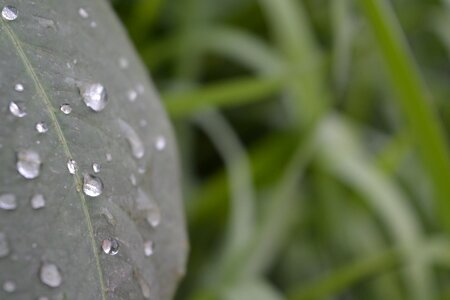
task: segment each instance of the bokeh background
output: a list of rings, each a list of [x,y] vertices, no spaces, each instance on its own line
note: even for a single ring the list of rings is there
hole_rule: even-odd
[[[448,141],[450,126],[450,1],[439,0],[114,0],[113,4],[150,72],[176,129],[183,168],[184,197],[191,244],[189,265],[176,299],[202,300],[211,299],[237,300],[364,299],[450,299],[450,166]]]

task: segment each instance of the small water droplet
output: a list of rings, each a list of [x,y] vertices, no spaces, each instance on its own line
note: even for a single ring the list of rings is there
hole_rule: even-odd
[[[98,83],[94,83],[90,84],[84,84],[79,87],[80,96],[81,95],[86,106],[93,110],[93,111],[98,112],[102,111],[105,107],[108,99],[107,95],[106,90],[102,84]]]
[[[55,288],[60,286],[62,282],[62,277],[58,268],[55,264],[49,263],[43,263],[40,270],[40,278],[42,282],[46,285],[50,287]]]
[[[48,131],[48,127],[46,123],[44,122],[38,122],[35,127],[38,132],[41,133],[46,133]]]
[[[22,102],[17,102],[11,101],[9,105],[9,110],[12,115],[16,117],[21,118],[27,115],[24,103]]]
[[[70,105],[68,104],[65,104],[61,105],[60,109],[63,113],[67,115],[71,113],[72,111],[72,109]]]
[[[152,256],[154,252],[154,242],[150,240],[149,240],[144,243],[144,252],[146,256]]]
[[[155,141],[155,148],[159,151],[163,151],[165,149],[166,145],[166,139],[162,136],[158,136]]]
[[[22,84],[18,83],[17,83],[14,88],[15,90],[15,91],[19,92],[23,92],[24,90],[24,86]]]
[[[119,60],[119,66],[121,69],[125,69],[128,68],[129,64],[127,59],[124,57],[120,57]]]
[[[89,15],[87,11],[83,8],[79,8],[78,12],[81,18],[86,19],[90,16]]]
[[[129,124],[124,121],[120,119],[118,121],[119,127],[122,132],[127,140],[131,148],[133,156],[138,159],[142,158],[143,157],[145,153],[145,149],[143,143],[137,133]]]
[[[67,162],[67,167],[69,171],[70,174],[74,175],[78,170],[78,165],[76,161],[72,159],[69,159]]]
[[[150,287],[149,286],[147,282],[141,277],[143,276],[140,276],[137,278],[141,289],[142,294],[145,299],[150,299],[151,295]]]
[[[46,202],[44,196],[41,194],[36,194],[34,195],[33,195],[30,202],[31,202],[31,207],[34,209],[40,209],[45,207]]]
[[[36,151],[30,150],[20,150],[17,154],[17,161],[16,166],[17,170],[24,178],[29,179],[33,179],[39,176],[41,163],[42,163],[41,159],[39,155]]]
[[[90,174],[84,174],[83,179],[83,190],[85,194],[91,197],[96,197],[101,195],[103,191],[103,183],[100,178]]]
[[[96,163],[94,163],[92,164],[92,168],[94,172],[95,173],[99,173],[101,168],[100,169],[100,164]]]
[[[0,258],[6,257],[9,253],[10,252],[9,245],[7,238],[5,233],[1,232],[0,233]]]
[[[134,102],[137,98],[138,95],[136,91],[134,90],[129,90],[127,93],[127,97],[130,102]]]
[[[1,13],[3,19],[7,21],[12,21],[18,18],[18,11],[14,6],[6,5],[8,6],[4,6]]]
[[[16,196],[13,194],[7,193],[9,194],[4,194],[0,195],[0,209],[7,210],[14,210],[18,207],[17,206]]]
[[[141,174],[145,174],[146,170],[145,166],[141,166],[139,167],[138,168],[138,173]]]
[[[141,189],[138,189],[138,195],[136,199],[136,203],[138,211],[142,212],[147,222],[150,226],[154,228],[158,227],[161,221],[161,212],[159,207],[155,200],[148,194]]]
[[[13,293],[16,289],[16,285],[13,281],[9,280],[8,280],[3,283],[3,290],[8,293]]]
[[[119,242],[115,239],[106,239],[102,241],[102,245],[101,245],[103,252],[109,255],[116,255],[119,251]]]
[[[130,180],[132,185],[135,186],[137,185],[137,180],[134,174],[131,174],[130,176]]]

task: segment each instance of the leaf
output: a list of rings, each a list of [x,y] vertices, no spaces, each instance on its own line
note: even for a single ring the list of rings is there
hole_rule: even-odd
[[[12,209],[0,209],[0,284],[13,283],[15,291],[0,290],[0,299],[36,299],[41,296],[53,299],[171,299],[178,281],[184,272],[187,248],[187,240],[181,203],[177,152],[172,130],[154,89],[121,27],[105,1],[42,0],[37,3],[26,1],[15,1],[19,17],[11,21],[0,19],[0,162],[0,206]],[[70,174],[67,165],[68,160],[76,160],[78,168],[74,175]],[[99,83],[105,88],[108,99],[103,110],[101,88],[91,83]],[[92,98],[85,104],[82,93],[97,92],[98,99]],[[69,104],[73,111],[66,115],[59,109],[62,104]],[[114,249],[108,250],[117,240],[119,247],[116,256]],[[99,164],[100,172],[96,174],[92,168],[93,163]],[[17,118],[18,112],[21,107],[26,112],[25,116]],[[37,122],[43,122],[39,132],[35,129]],[[14,89],[16,84],[22,84],[23,91]],[[11,100],[18,106],[11,106],[14,116],[9,109]]]

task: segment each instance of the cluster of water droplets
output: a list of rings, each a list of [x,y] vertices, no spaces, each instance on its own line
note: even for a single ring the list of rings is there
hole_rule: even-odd
[[[100,82],[78,84],[78,90],[84,105],[92,111],[98,113],[106,108],[108,101],[108,95],[106,89]],[[16,154],[16,169],[21,176],[29,180],[37,178],[40,174],[42,161],[39,153],[32,149],[21,149]],[[161,219],[161,213],[159,207],[154,199],[142,190],[138,188],[138,195],[136,201],[138,210],[144,212],[144,218],[151,228],[155,228],[159,226]],[[138,160],[142,159],[145,155],[145,146],[135,129],[128,123],[119,118],[117,125],[130,148],[133,157]],[[42,283],[51,288],[60,287],[63,281],[60,269],[53,263],[45,262],[40,265],[39,276]],[[102,180],[98,176],[87,172],[82,172],[82,192],[89,197],[97,197],[102,194],[104,187]],[[0,210],[9,211],[16,210],[18,206],[16,196],[10,193],[0,194]],[[106,254],[114,256],[119,253],[120,243],[116,238],[109,238],[101,241],[101,250]],[[28,115],[24,101],[10,100],[9,105],[9,113],[16,118],[23,118]],[[35,210],[43,209],[46,205],[46,199],[40,192],[30,196],[30,206]],[[7,5],[1,11],[1,18],[6,21],[15,21],[18,16],[18,11],[15,7]],[[10,246],[5,232],[0,232],[0,258],[10,255]],[[135,102],[144,91],[143,85],[139,84],[137,86],[128,90],[126,94],[128,101]],[[154,255],[155,243],[151,240],[145,240],[143,246],[143,254],[148,257]],[[79,167],[76,161],[70,157],[66,164],[69,174],[78,176]],[[166,138],[160,134],[154,141],[154,148],[159,151],[163,151],[166,147]],[[35,125],[35,129],[40,135],[48,132],[49,126],[45,121],[39,120]],[[150,288],[143,278],[138,279],[144,298],[150,298]],[[17,289],[14,281],[8,280],[3,283],[3,291],[12,293]],[[70,115],[73,109],[69,103],[64,103],[59,108],[63,114]],[[120,57],[118,61],[120,69],[128,69],[129,63],[125,57]],[[90,15],[85,8],[79,8],[78,13],[82,19],[89,19]],[[17,93],[21,93],[26,89],[22,83],[16,83],[13,88]],[[100,173],[101,167],[99,163],[93,161],[92,170],[94,174]],[[131,174],[129,178],[133,187],[139,184],[135,174]],[[141,127],[147,127],[147,121],[142,119],[138,122]],[[112,161],[112,153],[106,153],[106,162]],[[138,173],[143,175],[146,171],[145,167],[139,167]],[[90,21],[90,27],[97,27],[96,21]],[[49,299],[46,297],[39,297],[40,300]],[[114,219],[110,213],[110,219]],[[33,243],[33,249],[37,245]]]

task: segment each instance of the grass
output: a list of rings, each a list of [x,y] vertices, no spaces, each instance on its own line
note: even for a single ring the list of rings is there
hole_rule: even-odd
[[[448,143],[450,129],[449,80],[450,36],[445,29],[450,22],[449,1],[353,0],[184,0],[131,1],[115,0],[114,4],[151,73],[177,130],[183,167],[187,216],[191,240],[191,251],[188,271],[176,298],[181,300],[222,299],[230,300],[253,299],[271,300],[288,299],[445,299],[448,295],[450,256],[450,154]]]

